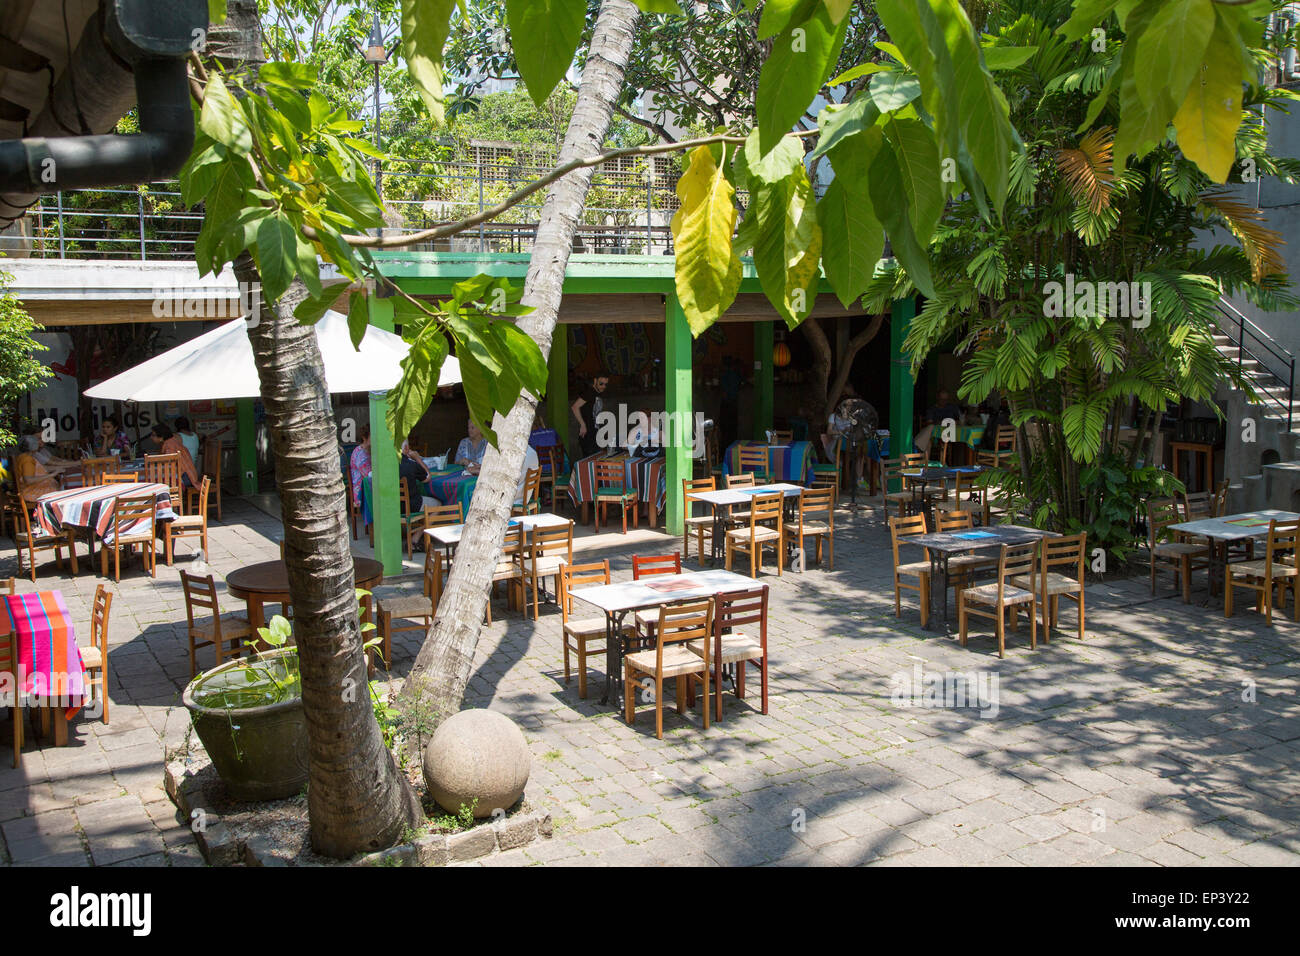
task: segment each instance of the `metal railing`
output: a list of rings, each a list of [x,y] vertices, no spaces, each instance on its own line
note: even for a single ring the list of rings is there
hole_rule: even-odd
[[[26,214],[24,235],[0,237],[0,249],[12,255],[55,259],[192,260],[194,243],[205,219],[202,207],[184,208],[175,181],[133,188],[63,191],[43,196]],[[550,168],[505,162],[484,163],[392,161],[381,170],[388,230],[412,231],[462,219],[496,205],[523,186],[544,176]],[[678,205],[675,179],[639,167],[608,170],[602,167],[595,172],[574,243],[574,251],[603,254],[672,254],[670,220]],[[484,223],[454,237],[410,247],[426,251],[527,253],[532,247],[545,193],[541,189],[504,213],[502,220]]]
[[[1243,372],[1244,361],[1249,357],[1261,371],[1279,383],[1278,391],[1285,385],[1285,399],[1275,395],[1262,384],[1256,391],[1270,403],[1279,406],[1285,414],[1288,432],[1292,428],[1296,357],[1276,341],[1222,296],[1216,305],[1220,314],[1218,326],[1236,346],[1239,373]]]

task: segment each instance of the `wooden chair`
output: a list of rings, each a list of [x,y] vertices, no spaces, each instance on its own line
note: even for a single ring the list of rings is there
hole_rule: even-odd
[[[511,529],[507,528],[502,554],[493,572],[486,609],[487,623],[491,625],[491,600],[498,583],[505,583],[507,587],[508,601],[513,604],[522,604],[527,572],[527,540],[525,528],[520,524]],[[442,583],[439,579],[439,590]]]
[[[8,534],[17,545],[20,539],[20,531],[21,519],[19,515],[20,509],[18,502],[22,499],[0,484],[0,534]]]
[[[656,647],[627,655],[625,659],[624,690],[625,719],[630,726],[634,723],[636,696],[640,688],[635,676],[642,674],[654,680],[654,701],[656,716],[656,737],[663,738],[663,684],[665,679],[672,678],[676,680],[676,700],[678,713],[684,712],[687,680],[699,681],[703,686],[702,711],[703,728],[707,731],[710,721],[711,639],[713,635],[714,601],[710,599],[704,601],[665,605],[659,608]],[[691,642],[698,642],[702,653],[693,652],[690,648]]]
[[[524,485],[521,501],[512,505],[511,514],[515,516],[523,515],[536,514],[540,512],[540,494],[542,482],[542,473],[540,467],[536,469],[528,469],[525,474]]]
[[[789,445],[793,443],[793,430],[771,430],[771,444],[776,445]]]
[[[85,682],[89,685],[98,687],[98,699],[102,707],[102,719],[105,725],[109,723],[108,662],[108,626],[112,595],[101,583],[96,590],[93,603],[90,628],[91,646],[79,646],[83,664],[88,674]]]
[[[835,444],[833,463],[827,463],[813,462],[812,467],[813,476],[810,486],[814,488],[832,487],[838,490],[841,483],[841,451],[840,444],[837,440]]]
[[[560,595],[564,652],[564,680],[566,685],[571,681],[571,653],[576,656],[578,673],[578,692],[581,700],[587,697],[587,659],[594,654],[603,654],[606,649],[606,621],[603,616],[579,619],[573,617],[573,591],[582,587],[607,585],[611,582],[608,559],[602,561],[575,565],[564,564],[560,573]],[[635,638],[636,632],[634,625],[624,624],[623,637]]]
[[[947,563],[947,586],[960,589],[974,572],[993,567],[996,563],[996,559],[986,555],[972,554],[951,555]],[[967,531],[974,529],[973,514],[969,511],[947,511],[935,510],[935,533],[949,533]]]
[[[559,446],[548,446],[542,450],[540,457],[545,466],[542,472],[542,485],[549,489],[548,507],[555,513],[558,506],[558,496],[562,494],[567,495],[569,486],[569,473],[563,473],[565,459],[563,449]]]
[[[1016,577],[1011,580],[1012,585],[1036,592],[1043,619],[1043,631],[1044,643],[1050,643],[1050,629],[1057,624],[1060,597],[1065,596],[1077,604],[1077,632],[1079,640],[1084,640],[1085,618],[1085,576],[1086,531],[1075,535],[1042,539],[1039,562],[1039,575],[1035,577]]]
[[[637,581],[645,577],[681,573],[681,552],[674,552],[666,555],[633,555],[633,580]],[[638,611],[634,614],[636,630],[643,637],[652,638],[658,619],[658,607]]]
[[[13,695],[9,705],[12,711],[13,731],[13,768],[21,767],[21,754],[24,738],[22,695],[19,680],[19,661],[17,632],[12,629],[6,638],[0,639],[0,672],[7,673],[9,682]],[[16,583],[13,577],[0,582],[0,592],[11,595],[16,594]]]
[[[137,483],[143,480],[140,472],[121,472],[114,474],[104,474],[101,478],[100,484],[125,483]]]
[[[102,537],[100,551],[101,573],[107,575],[109,555],[112,552],[115,583],[120,583],[121,551],[123,547],[130,549],[137,545],[141,547],[142,566],[150,571],[151,576],[156,577],[156,505],[154,495],[139,496],[122,496],[115,500],[111,526]]]
[[[1031,628],[1031,648],[1036,649],[1037,627],[1037,597],[1034,591],[1015,586],[1012,581],[1017,578],[1032,579],[1036,576],[1039,542],[1028,545],[1002,545],[999,557],[996,582],[966,588],[958,592],[958,610],[961,646],[967,645],[969,616],[973,615],[995,620],[999,657],[1005,657],[1005,640],[1006,612],[1010,610],[1014,630],[1020,607],[1027,606]]]
[[[1291,589],[1293,606],[1293,620],[1300,621],[1300,570],[1297,566],[1297,548],[1300,543],[1300,519],[1278,521],[1272,518],[1269,528],[1264,559],[1231,563],[1225,565],[1225,617],[1233,616],[1234,588],[1247,588],[1257,592],[1256,610],[1265,613],[1265,623],[1271,626],[1275,585],[1280,590],[1281,608],[1285,608],[1287,587]]]
[[[380,647],[385,670],[390,670],[392,662],[392,633],[397,630],[414,630],[427,631],[436,612],[440,597],[442,581],[441,552],[430,548],[431,560],[426,561],[422,593],[417,595],[405,595],[377,602],[379,619],[379,633],[382,643]],[[392,627],[392,619],[421,622],[398,627]]]
[[[212,479],[205,475],[201,480],[198,502],[198,507],[190,510],[190,514],[179,516],[170,522],[164,522],[162,526],[164,542],[165,562],[169,567],[173,564],[174,540],[183,537],[196,536],[200,538],[200,549],[204,555],[208,555],[208,503]],[[282,561],[284,545],[281,541]]]
[[[1189,522],[1214,517],[1214,496],[1209,490],[1191,493],[1184,493],[1180,495],[1183,515],[1183,520]]]
[[[889,517],[892,550],[895,606],[896,618],[901,618],[901,590],[915,590],[918,594],[920,615],[922,627],[927,626],[929,614],[931,568],[928,549],[924,550],[925,560],[900,563],[899,544],[903,538],[928,533],[926,517],[923,513],[907,517]],[[917,584],[903,582],[904,577],[917,577]]]
[[[757,482],[753,473],[745,473],[741,474],[732,474],[725,477],[725,489],[744,488],[752,488],[757,486]],[[723,524],[729,527],[737,527],[748,524],[749,519],[749,511],[745,509],[737,510],[734,506],[728,510]]]
[[[898,510],[898,517],[902,518],[909,514],[913,506],[915,499],[905,476],[901,473],[904,468],[913,466],[904,464],[900,457],[882,460],[882,485],[881,492],[884,509],[888,517],[891,506],[896,506]],[[900,490],[890,491],[890,485],[897,482]]]
[[[777,492],[770,494],[756,495],[753,500],[747,527],[734,528],[726,532],[726,570],[731,571],[735,551],[748,552],[751,577],[755,578],[762,567],[762,552],[764,547],[771,546],[776,552],[779,576],[783,575],[784,553],[783,516],[783,493]]]
[[[713,518],[711,514],[697,515],[691,513],[694,503],[688,497],[694,493],[716,491],[716,479],[712,476],[703,478],[683,479],[682,484],[683,489],[684,541],[683,555],[689,560],[689,544],[693,533],[697,538],[697,558],[702,562],[704,557],[703,542],[706,535],[712,540]]]
[[[412,513],[408,485],[405,480],[399,480],[400,518],[406,549],[407,559],[412,561],[415,541],[422,535],[424,529],[423,522],[423,509]]]
[[[239,657],[243,652],[243,642],[252,640],[255,633],[248,620],[234,613],[223,613],[220,608],[213,575],[199,576],[182,570],[180,575],[186,602],[191,678],[197,673],[196,652],[199,648],[213,646],[216,658],[215,666],[219,666],[225,659]],[[207,614],[199,614],[200,619],[211,616],[211,623],[196,621],[196,609]]]
[[[1008,425],[999,425],[997,429],[993,448],[979,451],[976,455],[976,463],[990,467],[1001,468],[1015,455],[1017,446],[1017,432],[1014,426]]]
[[[83,459],[81,463],[81,474],[83,487],[89,487],[103,484],[103,477],[107,474],[114,474],[119,471],[120,459],[115,456],[107,456]]]
[[[180,454],[174,453],[162,455],[145,455],[144,460],[144,481],[166,485],[169,487],[173,506],[177,514],[184,514],[180,460]]]
[[[720,595],[715,598],[714,631],[711,650],[714,673],[713,685],[716,701],[716,721],[722,721],[722,667],[735,664],[736,670],[735,683],[736,695],[740,700],[745,698],[746,664],[753,663],[759,667],[761,686],[761,714],[768,714],[768,662],[767,647],[768,585],[749,590]],[[687,645],[692,652],[704,658],[706,652],[700,640]],[[758,633],[756,637],[738,629],[744,625],[757,625]]]
[[[349,464],[344,464],[344,476],[347,489],[348,515],[352,539],[358,540],[358,526],[364,516],[360,500],[360,490],[354,487],[351,468]]]
[[[784,525],[784,536],[793,542],[794,546],[800,549],[804,548],[803,541],[806,536],[814,537],[816,542],[815,552],[818,565],[822,562],[823,540],[827,546],[829,569],[834,571],[834,522],[835,490],[831,488],[805,490],[800,493],[796,520]]]
[[[933,506],[937,510],[950,512],[965,511],[980,515],[986,524],[988,522],[983,517],[986,513],[986,501],[985,488],[977,484],[977,474],[957,473],[953,494],[947,499],[935,502]]]
[[[594,462],[594,474],[595,484],[594,493],[596,530],[600,530],[607,505],[620,505],[622,512],[622,532],[626,534],[629,507],[632,513],[633,527],[637,527],[638,514],[636,489],[625,487],[624,465],[621,460],[601,459]]]
[[[544,579],[551,576],[555,578],[556,593],[558,594],[560,570],[564,564],[573,564],[573,522],[569,521],[564,526],[540,527],[533,529],[531,548],[528,552],[524,583],[532,596],[534,621],[539,618],[539,597]]]
[[[1209,551],[1205,544],[1182,540],[1172,533],[1165,530],[1168,525],[1180,523],[1183,519],[1172,499],[1158,499],[1148,502],[1148,541],[1151,594],[1156,594],[1156,574],[1158,567],[1171,571],[1181,583],[1184,603],[1190,603],[1191,576],[1193,571],[1208,567]],[[1165,542],[1161,538],[1172,538]]]
[[[202,465],[199,476],[205,476],[211,479],[211,483],[208,500],[209,504],[215,499],[218,520],[222,520],[221,487],[221,462],[222,450],[220,437],[213,436],[204,440],[202,454]],[[185,489],[185,504],[187,513],[194,514],[200,498],[200,489],[189,487]]]
[[[71,525],[58,534],[47,533],[39,524],[34,530],[32,524],[32,506],[30,502],[25,502],[20,495],[17,510],[20,522],[17,555],[20,575],[22,571],[24,549],[28,556],[28,568],[32,582],[36,582],[36,555],[38,551],[54,550],[58,569],[62,571],[63,563],[62,548],[67,547],[69,552],[70,566],[74,575],[79,573],[75,544],[75,530]]]
[[[750,474],[754,476],[755,480],[764,483],[770,482],[768,445],[742,445],[738,452],[738,473],[743,474]]]

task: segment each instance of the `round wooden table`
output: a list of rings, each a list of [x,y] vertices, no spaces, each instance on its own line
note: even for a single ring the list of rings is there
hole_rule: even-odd
[[[286,566],[283,561],[273,560],[239,568],[226,576],[227,589],[233,597],[245,599],[249,622],[254,629],[265,625],[263,608],[266,603],[279,604],[287,606],[291,604]],[[383,567],[381,563],[371,558],[353,556],[355,586],[368,591],[383,581]]]

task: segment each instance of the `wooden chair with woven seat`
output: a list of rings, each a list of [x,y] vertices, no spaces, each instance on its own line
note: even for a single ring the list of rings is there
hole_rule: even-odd
[[[542,475],[542,486],[549,489],[548,507],[556,514],[562,498],[568,497],[570,475],[565,469],[565,456],[562,448],[557,445],[542,449],[541,460],[545,466]]]
[[[111,524],[102,537],[100,551],[101,573],[107,576],[110,551],[113,561],[115,583],[120,583],[121,551],[123,547],[133,549],[138,545],[141,549],[142,568],[147,568],[152,577],[156,577],[156,505],[153,495],[137,496],[124,495],[115,499]]]
[[[965,582],[973,573],[996,566],[996,559],[986,554],[961,554],[950,557],[947,563],[947,586],[957,589],[965,586]],[[935,533],[949,533],[974,530],[974,514],[969,511],[948,511],[936,510],[934,514],[935,524],[934,529]]]
[[[462,503],[458,501],[452,504],[442,505],[426,505],[423,510],[423,530],[427,532],[435,528],[463,524],[464,518]],[[425,564],[427,569],[429,562],[429,553],[436,549],[436,542],[427,536],[424,542],[426,554]],[[451,559],[451,549],[448,545],[446,559],[443,565],[444,574],[448,571]]]
[[[925,559],[906,563],[900,561],[899,543],[904,538],[928,533],[926,516],[921,514],[904,517],[889,516],[893,566],[893,575],[896,619],[901,617],[901,590],[912,590],[918,593],[919,608],[922,627],[926,626],[929,618],[931,565],[927,548],[924,552]],[[903,577],[917,577],[917,584],[905,583]]]
[[[1156,594],[1156,573],[1159,567],[1172,572],[1181,583],[1184,603],[1190,603],[1191,575],[1196,570],[1209,567],[1209,550],[1205,544],[1186,540],[1179,540],[1178,536],[1166,530],[1169,525],[1183,522],[1182,516],[1172,499],[1155,499],[1148,502],[1148,546],[1150,565],[1150,585],[1152,594]]]
[[[739,528],[732,528],[726,532],[726,552],[725,567],[728,571],[732,570],[734,552],[739,551],[748,553],[751,577],[755,578],[762,567],[762,552],[765,547],[772,547],[776,553],[779,577],[783,574],[784,556],[783,512],[784,495],[779,492],[754,496],[747,525]]]
[[[1275,587],[1280,590],[1281,608],[1285,608],[1287,588],[1291,589],[1293,606],[1293,620],[1300,621],[1300,569],[1297,565],[1297,550],[1300,545],[1300,519],[1284,520],[1270,519],[1264,559],[1229,563],[1225,567],[1225,617],[1233,616],[1235,588],[1246,588],[1257,592],[1256,610],[1265,614],[1265,624],[1272,625],[1273,595]]]
[[[6,705],[12,710],[13,732],[13,768],[21,767],[21,753],[24,741],[23,710],[23,696],[19,689],[19,668],[18,639],[16,631],[12,629],[6,638],[0,638],[0,672],[8,675],[9,686],[14,690]],[[16,583],[14,578],[0,580],[0,594],[12,595],[16,593]]]
[[[524,485],[521,500],[513,504],[511,514],[515,516],[537,514],[540,510],[540,494],[542,483],[542,475],[541,468],[528,469],[525,474]]]
[[[173,510],[178,514],[184,514],[180,458],[179,453],[148,455],[144,457],[143,481],[169,486]]]
[[[201,480],[197,507],[190,510],[189,514],[177,517],[171,521],[162,523],[165,561],[168,566],[173,564],[174,541],[179,538],[195,536],[200,539],[200,550],[206,556],[208,552],[208,503],[211,484],[211,479],[205,475]],[[283,553],[283,541],[281,547]]]
[[[768,685],[769,681],[767,648],[768,586],[764,585],[749,590],[718,595],[715,599],[714,624],[711,653],[714,672],[713,686],[716,702],[715,719],[722,721],[722,667],[736,665],[735,686],[737,699],[745,699],[746,666],[751,663],[759,667],[761,686],[761,714],[768,714]],[[705,651],[700,640],[687,645],[691,651],[703,658]],[[757,625],[757,635],[737,629],[745,625]]]
[[[225,659],[238,657],[243,653],[245,641],[252,641],[256,634],[247,619],[234,613],[221,611],[213,575],[201,576],[182,570],[180,574],[186,604],[191,678],[197,673],[196,651],[212,645],[216,659],[215,666],[219,666]],[[210,621],[203,620],[210,616]]]
[[[976,464],[998,468],[1004,467],[1015,454],[1017,445],[1017,432],[1015,427],[1010,425],[999,425],[997,429],[992,449],[979,450],[976,455]]]
[[[907,477],[902,474],[903,469],[914,467],[910,464],[905,464],[901,457],[882,460],[882,486],[881,490],[883,506],[888,517],[891,506],[897,506],[899,518],[905,517],[911,512],[916,499],[908,484]],[[898,490],[890,491],[891,484],[898,484]]]
[[[833,462],[829,463],[814,462],[811,467],[813,477],[810,486],[814,488],[831,487],[839,489],[841,481],[841,451],[840,444],[837,440],[835,444]]]
[[[681,552],[674,552],[670,554],[658,555],[633,555],[633,580],[637,581],[647,577],[681,573]],[[634,612],[635,628],[638,634],[644,638],[652,638],[659,617],[658,608],[650,608]]]
[[[725,476],[724,485],[726,489],[751,488],[756,487],[758,483],[753,473],[744,473],[742,474],[732,474]],[[749,520],[749,510],[742,508],[738,510],[735,505],[727,509],[723,525],[729,528],[742,526],[747,524]]]
[[[1011,579],[1012,585],[1036,592],[1042,617],[1044,643],[1050,643],[1050,631],[1057,623],[1060,597],[1074,600],[1077,606],[1077,636],[1083,641],[1085,632],[1085,576],[1086,531],[1075,535],[1041,539],[1038,577],[1015,577]]]
[[[784,524],[783,534],[797,549],[804,550],[804,537],[813,537],[815,541],[815,558],[819,566],[822,561],[823,541],[826,545],[829,569],[834,571],[834,524],[835,490],[831,488],[807,489],[800,492],[797,511],[793,519]]]
[[[102,719],[105,724],[109,724],[109,708],[108,628],[110,611],[113,595],[100,583],[95,593],[90,624],[90,646],[79,646],[82,662],[87,672],[86,684],[99,688],[95,698],[99,701],[102,711]]]
[[[205,439],[201,455],[201,465],[199,472],[201,477],[205,476],[211,479],[208,501],[209,506],[215,501],[218,521],[222,520],[221,485],[221,457],[222,453],[221,438],[214,436]],[[194,515],[200,503],[200,488],[185,487],[185,506],[187,514]]]
[[[22,574],[23,556],[26,551],[29,574],[32,581],[36,582],[36,555],[38,551],[54,550],[58,569],[62,572],[63,562],[62,548],[66,547],[69,552],[70,566],[74,575],[79,573],[75,544],[75,529],[71,526],[56,534],[51,534],[38,525],[33,530],[32,521],[33,507],[30,502],[25,502],[19,495],[17,511],[19,523],[17,541],[18,571]]]
[[[119,472],[120,460],[117,456],[108,456],[83,459],[81,463],[82,486],[87,487],[96,486],[103,483],[102,479],[107,474],[113,474]]]
[[[498,584],[504,583],[507,588],[508,602],[516,605],[525,613],[524,605],[528,566],[527,531],[521,524],[505,531],[502,554],[493,572],[486,609],[486,621],[489,626],[492,622],[491,601]]]
[[[399,480],[399,493],[400,509],[399,518],[405,543],[407,559],[412,561],[415,541],[421,538],[424,529],[423,520],[423,508],[412,513],[408,483],[404,480]]]
[[[985,523],[986,501],[985,488],[977,483],[978,475],[966,473],[958,473],[955,479],[955,485],[951,496],[944,500],[936,501],[932,506],[938,511],[968,511],[973,515],[978,514]]]
[[[442,582],[442,553],[430,547],[430,559],[426,560],[422,593],[389,598],[376,602],[378,608],[380,648],[385,671],[392,667],[392,635],[394,631],[413,630],[427,631],[436,612],[440,597]],[[421,623],[395,627],[391,624],[394,618],[400,621],[417,621]]]
[[[711,514],[692,514],[694,503],[689,497],[692,493],[711,492],[716,490],[716,479],[712,476],[707,477],[682,480],[683,494],[683,531],[684,541],[683,556],[689,560],[689,546],[692,534],[696,535],[697,547],[697,559],[702,562],[704,557],[703,543],[706,535],[712,539],[714,521]]]
[[[752,475],[757,483],[765,483],[770,482],[768,445],[742,445],[738,451],[738,474],[747,474]]]
[[[1012,581],[1017,578],[1034,579],[1038,566],[1039,542],[1026,545],[1002,545],[999,556],[996,582],[965,588],[958,592],[959,641],[964,648],[967,644],[969,616],[973,615],[994,620],[999,657],[1005,657],[1006,613],[1010,611],[1012,619],[1012,628],[1015,629],[1019,610],[1024,607],[1029,614],[1031,630],[1031,648],[1037,649],[1037,596],[1034,591],[1016,586]]]
[[[666,679],[674,679],[676,683],[676,701],[678,714],[685,712],[687,680],[700,682],[703,689],[701,714],[704,730],[708,729],[710,722],[710,686],[712,671],[711,657],[713,630],[714,600],[663,605],[660,609],[656,629],[655,647],[625,656],[624,691],[625,719],[630,726],[634,723],[636,698],[641,689],[637,681],[638,673],[653,680],[657,739],[663,739],[663,684]],[[695,653],[690,648],[691,642],[699,642],[702,653]]]
[[[607,585],[611,583],[608,559],[602,561],[574,565],[565,563],[560,572],[560,599],[562,618],[564,669],[564,680],[566,685],[571,681],[571,654],[576,657],[578,676],[578,692],[581,700],[587,697],[587,660],[590,656],[605,653],[607,634],[606,620],[603,616],[579,619],[573,617],[573,592],[581,587]],[[636,637],[635,625],[623,624],[623,637]]]
[[[631,508],[634,529],[638,526],[637,491],[625,486],[624,466],[622,460],[601,459],[594,462],[594,486],[595,524],[598,531],[601,527],[606,508],[610,505],[619,505],[622,511],[622,531],[626,535],[628,512]]]
[[[548,577],[554,577],[557,596],[562,566],[573,563],[573,521],[568,521],[564,526],[538,527],[533,530],[531,546],[526,553],[524,585],[532,597],[534,621],[539,618],[539,596],[542,590],[542,583]]]

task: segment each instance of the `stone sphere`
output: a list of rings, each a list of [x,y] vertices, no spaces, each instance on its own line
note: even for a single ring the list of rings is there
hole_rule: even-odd
[[[462,806],[473,806],[475,818],[489,817],[496,809],[509,809],[523,796],[530,772],[531,757],[523,732],[509,718],[497,712],[483,709],[473,709],[460,712],[448,719],[437,729],[427,745],[423,760],[424,779],[430,793],[439,806],[450,813],[457,813]]]

